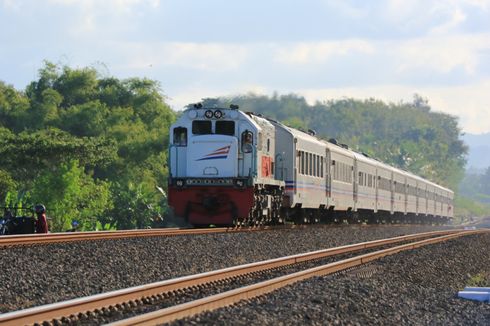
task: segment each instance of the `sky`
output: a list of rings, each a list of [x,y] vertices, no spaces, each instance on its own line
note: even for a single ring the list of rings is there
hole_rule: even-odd
[[[75,68],[94,67],[103,75],[120,78],[145,77],[159,81],[171,107],[176,110],[207,97],[238,95],[250,92],[269,95],[294,93],[305,97],[309,103],[347,97],[360,99],[373,98],[395,103],[412,101],[414,93],[426,97],[434,110],[458,116],[463,132],[476,134],[490,132],[490,0],[374,0],[370,1],[336,0],[45,0],[0,0],[0,80],[21,90],[38,77],[38,71],[46,60]]]

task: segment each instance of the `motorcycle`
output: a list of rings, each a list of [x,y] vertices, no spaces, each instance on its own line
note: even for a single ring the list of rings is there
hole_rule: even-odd
[[[12,213],[12,210],[18,210],[14,207],[4,207],[4,214],[0,221],[0,235],[26,234],[30,234],[35,233],[35,222],[36,220],[34,216],[16,216],[15,213]],[[32,210],[30,209],[21,209],[24,210]]]

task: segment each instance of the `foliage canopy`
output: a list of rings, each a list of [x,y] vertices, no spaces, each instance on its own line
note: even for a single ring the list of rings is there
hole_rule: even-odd
[[[39,72],[39,79],[30,83],[24,91],[19,91],[0,81],[0,196],[5,197],[8,192],[31,192],[31,201],[45,203],[52,218],[53,230],[60,231],[69,227],[71,220],[75,219],[83,225],[84,229],[93,229],[101,221],[110,228],[146,227],[152,225],[152,219],[133,214],[129,223],[124,210],[136,209],[139,203],[131,201],[120,202],[119,198],[126,198],[134,193],[134,184],[139,186],[141,200],[153,207],[161,207],[162,196],[154,187],[166,185],[167,170],[166,163],[166,153],[169,126],[175,120],[175,114],[165,102],[165,98],[157,82],[147,79],[133,78],[122,80],[111,77],[103,77],[93,68],[75,69],[46,62]],[[158,216],[162,213],[157,208],[148,213]],[[114,205],[125,206],[117,210]]]
[[[143,78],[119,79],[100,75],[94,68],[73,68],[46,62],[39,72],[39,78],[31,83],[22,92],[0,80],[0,198],[20,198],[31,203],[42,202],[46,204],[54,232],[69,229],[70,222],[75,219],[87,230],[97,228],[142,228],[157,225],[166,212],[166,198],[156,190],[157,185],[166,189],[167,167],[168,131],[177,114],[169,108],[158,82]],[[425,99],[415,95],[413,103],[388,104],[375,99],[361,100],[350,99],[332,100],[309,105],[304,98],[295,94],[266,96],[248,94],[229,98],[204,99],[204,105],[227,106],[232,103],[239,104],[242,110],[260,113],[296,128],[316,130],[319,137],[336,139],[381,160],[453,188],[462,177],[467,149],[459,137],[461,131],[455,117],[432,110]]]

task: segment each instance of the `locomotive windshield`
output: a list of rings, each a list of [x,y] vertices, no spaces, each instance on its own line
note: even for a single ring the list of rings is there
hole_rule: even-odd
[[[235,122],[233,121],[216,121],[215,132],[217,134],[228,135],[233,136],[235,133]]]
[[[195,135],[200,135],[213,134],[212,125],[212,121],[208,120],[196,120],[192,122],[192,133]],[[233,136],[235,133],[235,121],[216,121],[215,128],[215,134],[228,135]]]
[[[192,122],[192,133],[196,135],[200,135],[211,134],[212,132],[212,126],[211,121],[203,120],[197,120]]]

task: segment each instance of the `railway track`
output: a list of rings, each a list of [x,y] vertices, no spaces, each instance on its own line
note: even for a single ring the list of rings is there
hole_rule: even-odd
[[[202,311],[219,308],[246,299],[266,293],[278,288],[313,276],[324,275],[361,265],[384,256],[461,236],[490,231],[488,230],[454,230],[430,232],[398,237],[333,248],[254,263],[154,283],[38,307],[0,315],[0,325],[32,324],[50,320],[54,325],[78,321],[88,324],[94,323],[98,316],[109,316],[134,309],[144,313],[149,306],[157,307],[170,305],[167,301],[172,301],[173,306],[138,316],[133,319],[116,322],[117,325],[137,325],[162,323],[196,314]],[[224,288],[222,293],[216,293],[215,287],[221,284],[239,282],[249,277],[255,280],[232,290]],[[183,303],[186,297],[193,297],[197,293],[205,296],[199,299]],[[284,275],[276,277],[265,275],[274,271]],[[338,261],[323,261],[335,257]],[[352,258],[353,253],[363,253]],[[315,262],[321,266],[311,267]],[[378,251],[365,253],[377,249]]]
[[[72,232],[41,234],[8,235],[0,237],[0,248],[4,247],[28,245],[37,245],[55,243],[63,243],[80,241],[103,240],[143,237],[168,236],[189,235],[196,235],[220,233],[247,232],[259,231],[276,230],[298,229],[312,227],[327,227],[325,224],[301,225],[285,224],[287,225],[271,226],[239,227],[205,228],[170,228],[109,231]],[[380,227],[380,225],[361,225],[365,227]],[[328,227],[342,227],[337,225],[329,225]],[[389,226],[395,226],[398,224],[389,224]]]
[[[30,245],[47,244],[52,243],[80,241],[103,240],[142,237],[166,236],[189,235],[195,235],[219,233],[246,232],[280,229],[291,229],[309,227],[306,225],[282,225],[280,226],[267,226],[247,227],[231,228],[233,227],[215,228],[173,228],[151,229],[126,230],[114,231],[71,232],[42,234],[9,235],[0,237],[0,248],[9,246]]]

